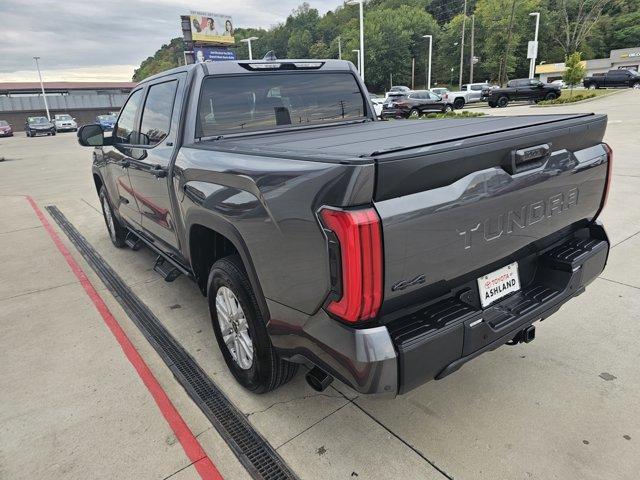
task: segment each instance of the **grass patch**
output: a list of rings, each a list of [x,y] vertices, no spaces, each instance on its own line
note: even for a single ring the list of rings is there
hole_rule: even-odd
[[[540,105],[551,105],[568,104],[577,102],[592,98],[599,96],[596,92],[587,92],[583,93],[576,93],[571,96],[563,94],[562,96],[556,99],[552,100],[544,100],[537,103]]]
[[[482,112],[475,112],[463,110],[460,113],[452,112],[437,113],[435,112],[429,113],[420,118],[433,119],[438,119],[461,118],[467,118],[480,117],[486,114]]]

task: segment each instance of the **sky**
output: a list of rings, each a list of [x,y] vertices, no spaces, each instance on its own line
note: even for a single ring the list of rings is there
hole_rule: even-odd
[[[190,10],[207,11],[232,16],[236,27],[268,27],[283,21],[292,10],[301,4],[303,0],[157,0],[0,0],[0,82],[23,81],[39,81],[32,56],[38,56],[44,81],[130,81],[134,71],[144,59],[152,55],[164,44],[181,35],[179,15],[188,14]],[[343,0],[307,0],[310,5],[323,13],[338,6]]]

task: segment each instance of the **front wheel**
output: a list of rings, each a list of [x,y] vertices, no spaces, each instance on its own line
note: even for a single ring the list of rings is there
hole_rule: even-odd
[[[419,118],[421,114],[420,112],[421,111],[416,108],[414,108],[410,110],[409,117],[412,118]]]
[[[640,89],[640,82],[637,82],[632,85],[633,90],[634,89]]]
[[[127,234],[127,230],[114,215],[113,210],[110,204],[105,187],[104,186],[100,188],[99,197],[103,212],[103,215],[111,241],[118,248],[124,247]]]
[[[444,112],[453,112],[454,110],[453,105],[449,104],[445,104],[447,105],[444,108]]]
[[[589,84],[588,89],[590,90],[594,90],[598,87],[594,84]]]
[[[554,100],[558,97],[557,96],[555,93],[551,92],[547,94],[544,99],[547,100]]]
[[[207,295],[212,324],[219,348],[229,369],[238,382],[247,389],[255,393],[265,393],[274,389],[289,381],[296,373],[298,365],[282,359],[275,350],[271,342],[253,290],[241,260],[238,255],[232,255],[217,261],[211,268],[208,280]]]

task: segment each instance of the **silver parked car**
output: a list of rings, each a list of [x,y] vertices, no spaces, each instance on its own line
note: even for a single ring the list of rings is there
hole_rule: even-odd
[[[66,131],[74,131],[74,132],[78,130],[78,126],[74,118],[67,114],[56,114],[53,121],[55,128],[57,132]]]

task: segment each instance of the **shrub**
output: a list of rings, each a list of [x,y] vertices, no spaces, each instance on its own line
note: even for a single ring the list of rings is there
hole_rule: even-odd
[[[429,113],[421,118],[432,119],[455,118],[470,118],[484,116],[485,114],[481,112],[474,112],[465,110],[459,113],[455,112],[451,112],[439,113],[435,112]]]

